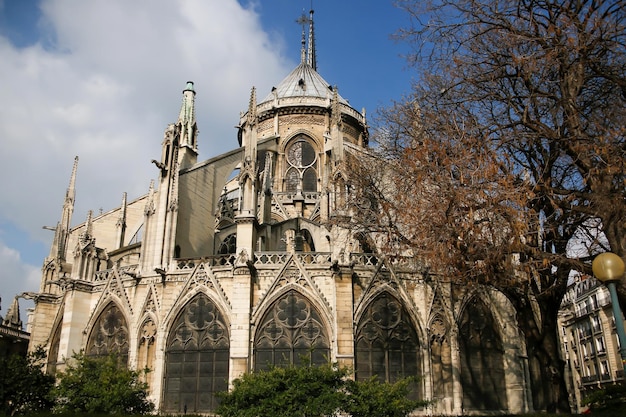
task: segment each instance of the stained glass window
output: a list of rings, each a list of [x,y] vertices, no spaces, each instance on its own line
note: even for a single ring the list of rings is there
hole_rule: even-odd
[[[357,327],[356,338],[356,376],[358,380],[364,380],[376,375],[382,381],[393,382],[406,377],[419,375],[420,361],[418,337],[406,310],[398,300],[388,293],[382,293],[373,300],[366,310]],[[412,394],[417,397],[418,392]]]
[[[291,290],[275,302],[263,318],[258,328],[254,345],[254,359],[255,369],[266,369],[271,365],[280,365],[299,364],[301,357],[307,358],[313,364],[322,364],[328,362],[330,353],[329,340],[327,332],[317,311],[308,300],[295,290]]]
[[[287,169],[285,175],[285,190],[289,192],[294,192],[300,189],[306,192],[317,192],[317,172],[316,170],[317,156],[315,149],[305,136],[301,135],[292,142],[286,150],[287,164]]]
[[[110,303],[101,313],[94,325],[87,345],[86,351],[87,355],[100,356],[104,356],[113,353],[118,354],[123,361],[127,363],[129,346],[128,339],[128,327],[124,316],[119,308],[114,303]]]
[[[467,410],[504,410],[507,406],[507,398],[504,374],[503,353],[502,343],[499,335],[496,331],[493,316],[485,304],[479,298],[473,298],[464,309],[459,325],[459,341],[461,365],[461,381],[463,389],[463,408]]]
[[[229,356],[229,328],[221,311],[205,294],[198,294],[188,303],[178,315],[169,333],[166,350],[166,370],[163,406],[165,412],[189,412],[204,413],[214,411],[219,403],[215,393],[228,390]]]

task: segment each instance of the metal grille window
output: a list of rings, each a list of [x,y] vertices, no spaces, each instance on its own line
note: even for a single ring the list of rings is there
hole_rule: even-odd
[[[358,380],[364,380],[376,375],[381,381],[392,382],[405,377],[420,375],[419,370],[420,359],[418,337],[406,310],[399,301],[386,292],[377,297],[367,308],[357,327],[356,340],[356,376]],[[420,393],[414,392],[415,397]]]
[[[286,150],[287,165],[288,165],[285,176],[285,188],[287,192],[294,192],[299,189],[304,192],[317,192],[317,155],[314,148],[304,135],[300,135],[290,144]]]
[[[485,304],[479,298],[473,298],[464,310],[459,325],[459,341],[461,365],[461,381],[463,389],[463,409],[482,410],[502,410],[507,408],[507,400],[504,370],[502,342],[499,335],[496,331],[493,316]]]
[[[286,365],[299,363],[300,357],[307,357],[313,365],[328,363],[330,351],[329,338],[318,312],[312,306],[308,300],[296,291],[292,290],[286,294],[273,305],[263,318],[259,326],[255,339],[255,346],[254,357],[255,369],[266,369],[271,365]]]
[[[204,294],[197,294],[178,315],[169,333],[166,349],[166,366],[163,410],[167,412],[188,412],[204,413],[214,411],[219,403],[215,393],[228,390],[229,356],[229,327],[222,313],[212,301]]]
[[[87,355],[98,356],[105,356],[111,353],[115,353],[119,355],[123,362],[127,363],[129,346],[128,339],[128,327],[124,316],[119,308],[114,303],[110,303],[101,313],[92,329],[87,346],[86,351]]]

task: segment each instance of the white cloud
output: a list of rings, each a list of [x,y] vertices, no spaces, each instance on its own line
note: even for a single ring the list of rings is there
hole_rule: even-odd
[[[239,112],[246,110],[251,87],[255,84],[261,97],[294,66],[284,58],[283,43],[264,32],[255,10],[243,8],[236,0],[89,0],[43,0],[42,9],[46,40],[25,48],[15,48],[7,39],[0,36],[0,78],[3,82],[0,104],[0,223],[9,222],[40,240],[50,241],[53,234],[41,230],[42,225],[54,225],[58,220],[74,157],[79,154],[76,208],[74,212],[74,224],[84,220],[88,210],[110,209],[119,203],[125,190],[133,198],[145,193],[157,169],[148,161],[159,156],[164,129],[177,118],[186,81],[195,81],[200,159],[206,159],[238,146],[234,126],[238,121]],[[7,283],[0,282],[1,293],[6,294]]]
[[[23,292],[30,291],[37,292],[39,288],[39,282],[41,274],[40,269],[31,265],[25,264],[21,258],[19,252],[6,246],[0,239],[0,266],[2,285],[0,293],[0,298],[2,298],[0,315],[4,318],[12,302],[13,297]],[[20,300],[21,319],[24,325],[27,323],[26,308],[33,307],[33,302],[26,300]]]

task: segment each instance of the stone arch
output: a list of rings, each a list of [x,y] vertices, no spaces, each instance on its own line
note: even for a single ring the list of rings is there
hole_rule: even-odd
[[[164,412],[186,412],[205,413],[214,411],[218,404],[216,393],[228,389],[230,345],[229,325],[223,312],[214,301],[202,292],[198,292],[182,306],[172,321],[167,336],[165,348],[165,371],[162,406]]]
[[[289,286],[267,304],[267,308],[261,316],[255,329],[253,348],[254,369],[264,369],[271,365],[299,364],[300,356],[306,357],[314,364],[327,363],[331,358],[331,344],[329,328],[322,313],[307,296],[293,286]]]
[[[93,324],[89,326],[91,332],[88,338],[85,351],[87,355],[94,356],[104,356],[113,353],[118,354],[124,363],[128,363],[129,345],[129,334],[128,321],[119,305],[112,300],[107,303],[97,316],[97,318]]]
[[[468,410],[507,410],[507,394],[504,369],[504,352],[502,340],[495,318],[488,305],[481,297],[474,294],[465,304],[459,317],[458,327],[459,331],[459,344],[461,383],[463,391],[463,409]]]
[[[355,338],[355,375],[358,380],[364,380],[375,375],[382,381],[393,382],[406,377],[418,377],[422,374],[420,346],[417,329],[404,303],[389,291],[385,290],[378,292],[375,296],[368,299],[357,322]],[[411,394],[415,397],[419,397],[421,393],[421,388],[417,386]]]

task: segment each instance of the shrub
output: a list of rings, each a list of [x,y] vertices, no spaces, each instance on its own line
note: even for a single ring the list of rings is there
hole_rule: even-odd
[[[85,413],[147,414],[154,409],[154,404],[147,399],[147,384],[140,380],[141,373],[127,368],[114,353],[105,357],[90,357],[81,352],[73,355],[64,372],[58,374],[58,385],[54,391],[57,398],[56,412]]]

